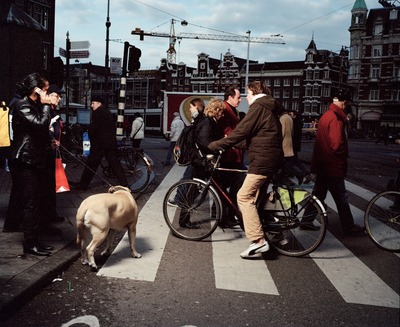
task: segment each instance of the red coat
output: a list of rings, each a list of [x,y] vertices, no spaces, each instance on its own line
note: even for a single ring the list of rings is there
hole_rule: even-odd
[[[312,160],[311,167],[311,172],[326,176],[345,177],[347,173],[347,164],[348,152],[347,131],[348,121],[345,112],[340,108],[334,104],[331,104],[327,112],[323,115],[319,121],[317,134],[316,136]]]

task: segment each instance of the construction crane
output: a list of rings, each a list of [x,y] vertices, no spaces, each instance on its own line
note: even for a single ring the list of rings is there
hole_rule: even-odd
[[[286,44],[278,38],[281,35],[277,35],[273,38],[250,37],[250,32],[248,31],[248,36],[228,35],[205,34],[191,33],[181,33],[175,36],[175,31],[174,26],[177,21],[178,20],[172,19],[171,20],[170,34],[165,33],[153,32],[145,32],[139,28],[137,28],[130,33],[133,35],[140,35],[140,40],[144,40],[144,36],[161,37],[169,37],[169,47],[167,51],[167,61],[170,63],[176,63],[176,53],[175,46],[177,39],[191,39],[206,40],[229,41],[255,43]],[[188,25],[188,21],[182,20],[184,21],[180,21],[182,26]]]

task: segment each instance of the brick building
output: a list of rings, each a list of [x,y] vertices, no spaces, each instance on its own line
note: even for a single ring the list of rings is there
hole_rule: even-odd
[[[34,1],[26,0],[2,0],[0,8],[0,33],[1,37],[0,46],[0,96],[1,100],[10,101],[14,94],[15,88],[15,84],[28,74],[34,72],[38,72],[43,74],[53,82],[59,81],[60,77],[56,74],[55,70],[56,63],[60,64],[59,60],[54,61],[54,48],[55,0],[38,0]]]

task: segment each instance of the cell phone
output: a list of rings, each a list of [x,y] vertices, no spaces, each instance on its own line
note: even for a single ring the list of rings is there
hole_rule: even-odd
[[[40,88],[36,87],[35,90],[35,92],[41,96],[43,96],[47,94],[42,90]]]

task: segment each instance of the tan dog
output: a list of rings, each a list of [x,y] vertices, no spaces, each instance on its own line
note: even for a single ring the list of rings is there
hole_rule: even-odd
[[[109,193],[94,194],[83,201],[78,209],[76,217],[77,231],[77,238],[76,243],[81,245],[81,258],[82,264],[88,264],[94,270],[98,270],[94,258],[94,254],[98,246],[107,238],[107,243],[106,248],[100,255],[110,254],[115,230],[123,231],[126,227],[128,231],[131,253],[134,258],[139,258],[142,256],[135,250],[136,230],[136,226],[138,219],[138,210],[136,202],[128,188],[121,186],[110,187]],[[92,236],[92,240],[85,249],[85,230],[89,230]]]

